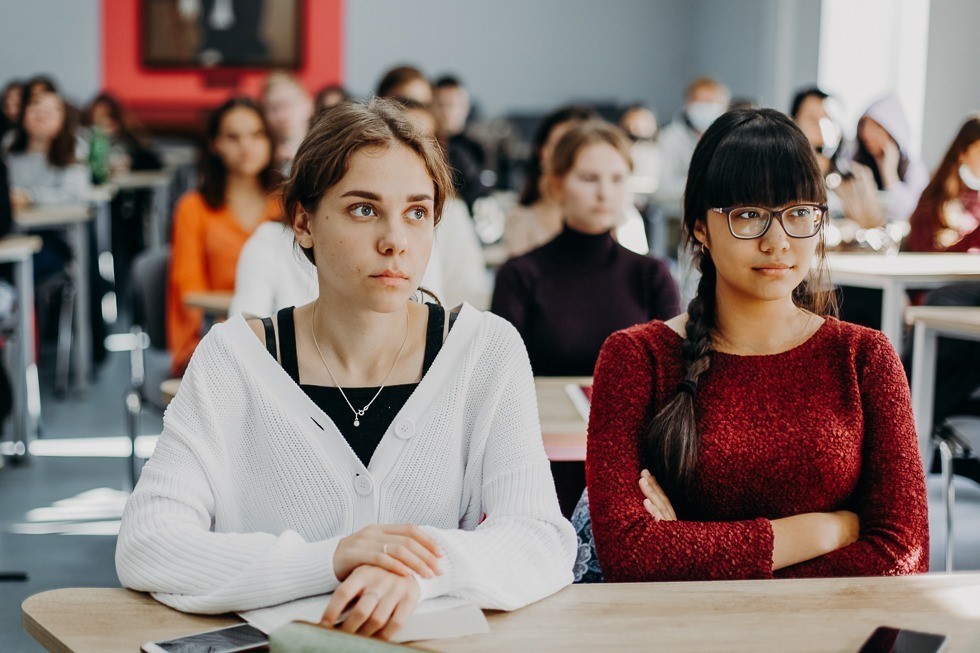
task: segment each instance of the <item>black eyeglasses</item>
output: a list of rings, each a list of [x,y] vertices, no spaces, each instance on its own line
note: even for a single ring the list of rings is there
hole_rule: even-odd
[[[819,233],[828,210],[828,206],[821,204],[800,204],[781,209],[773,209],[756,206],[743,206],[708,209],[727,216],[731,235],[738,239],[753,239],[762,237],[769,230],[774,215],[788,236],[795,238],[809,238]]]

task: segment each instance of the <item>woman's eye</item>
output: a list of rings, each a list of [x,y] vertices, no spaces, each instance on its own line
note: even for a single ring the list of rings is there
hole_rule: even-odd
[[[407,215],[411,219],[417,221],[424,220],[427,216],[427,212],[422,208],[414,208],[409,211]]]
[[[353,211],[356,217],[373,217],[375,214],[373,207],[369,205],[357,205]]]
[[[759,212],[754,210],[746,210],[737,214],[736,217],[744,219],[755,219],[761,216],[760,215]]]

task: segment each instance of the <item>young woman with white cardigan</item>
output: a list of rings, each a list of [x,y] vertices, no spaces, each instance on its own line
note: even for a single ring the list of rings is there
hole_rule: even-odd
[[[285,211],[301,248],[317,266],[319,297],[314,303],[279,312],[276,323],[235,317],[213,328],[195,351],[179,392],[165,415],[164,430],[123,515],[115,560],[121,582],[180,610],[213,613],[254,608],[333,591],[324,621],[332,625],[346,608],[351,611],[341,629],[389,638],[423,598],[452,594],[491,609],[516,609],[569,585],[577,545],[571,525],[561,516],[540,433],[533,380],[526,353],[516,330],[503,320],[465,305],[456,317],[413,300],[432,247],[434,229],[451,186],[450,173],[436,142],[420,135],[395,104],[377,100],[368,105],[347,104],[317,123],[299,150],[284,191]]]

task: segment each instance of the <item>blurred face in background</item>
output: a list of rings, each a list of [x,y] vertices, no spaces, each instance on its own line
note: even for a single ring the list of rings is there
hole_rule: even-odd
[[[602,234],[613,228],[626,200],[628,176],[630,172],[628,163],[618,149],[607,143],[598,143],[582,147],[576,155],[574,165],[563,177],[553,180],[555,199],[561,207],[566,224],[577,231],[589,234]]]
[[[263,100],[263,106],[273,137],[277,142],[300,139],[305,135],[313,110],[313,102],[303,89],[291,83],[284,82],[273,85],[266,93]]]
[[[48,92],[43,92],[35,95],[25,111],[23,128],[30,138],[42,141],[53,141],[64,125],[65,117],[65,106],[63,101],[56,93]]]
[[[889,145],[897,145],[888,132],[877,122],[871,118],[865,117],[860,122],[858,128],[858,136],[873,158],[881,158]]]
[[[11,123],[15,123],[19,116],[21,104],[22,92],[21,86],[17,85],[12,85],[6,92],[3,98],[3,105],[2,109],[5,116]]]
[[[115,135],[118,131],[120,126],[117,121],[113,118],[111,109],[105,102],[99,102],[93,106],[91,112],[93,125],[108,135]]]
[[[426,106],[432,105],[433,95],[431,85],[427,80],[419,78],[414,78],[392,89],[388,96],[392,97],[412,100]]]
[[[441,132],[450,136],[458,134],[464,130],[470,110],[470,103],[468,91],[460,86],[448,86],[435,89],[433,109]]]
[[[265,130],[260,116],[254,110],[244,107],[237,107],[230,110],[222,117],[218,134],[212,142],[212,150],[222,161],[230,175],[245,176],[257,176],[270,162],[272,147],[269,135]]]
[[[719,117],[728,110],[729,95],[723,87],[712,84],[700,84],[691,89],[686,99],[685,112],[691,124],[697,131],[703,133]]]
[[[637,107],[626,111],[620,120],[620,127],[634,140],[648,140],[652,139],[656,136],[658,129],[656,118],[650,110],[642,107]]]
[[[976,178],[980,178],[980,140],[976,140],[964,150],[960,157],[960,163],[968,168]]]

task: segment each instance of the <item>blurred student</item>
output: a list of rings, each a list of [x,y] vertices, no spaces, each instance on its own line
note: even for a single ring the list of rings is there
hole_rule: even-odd
[[[273,161],[276,167],[287,174],[289,166],[301,142],[306,135],[314,110],[313,100],[299,81],[287,73],[278,72],[270,75],[263,86],[262,103],[272,136],[274,147]]]
[[[457,196],[464,200],[471,211],[475,201],[487,195],[490,189],[482,182],[481,173],[486,162],[486,154],[482,145],[467,134],[466,129],[471,107],[469,92],[455,76],[445,75],[434,82],[434,98],[432,107],[437,123],[439,138],[446,150],[449,163],[453,170],[453,180]]]
[[[97,136],[106,139],[108,147],[107,158],[111,174],[147,170],[160,170],[163,166],[162,158],[152,148],[146,135],[133,118],[114,95],[104,92],[96,96],[82,114],[82,124],[88,131],[84,136],[88,143],[89,154],[92,155],[92,144]]]
[[[23,89],[23,81],[15,79],[8,82],[0,92],[0,141],[11,130],[15,127],[19,119]]]
[[[318,114],[325,110],[333,107],[350,100],[351,96],[344,87],[336,84],[331,84],[320,89],[316,94],[314,100],[314,113]]]
[[[205,136],[206,144],[201,159],[201,184],[199,189],[184,196],[176,206],[173,231],[173,252],[167,301],[167,336],[174,375],[182,375],[201,336],[203,317],[200,311],[186,306],[184,300],[188,293],[207,291],[233,291],[238,258],[244,244],[259,225],[282,215],[278,197],[274,194],[281,177],[272,160],[272,141],[264,115],[259,106],[248,98],[233,98],[221,105],[208,119]]]
[[[197,349],[179,392],[167,412],[160,441],[125,509],[115,554],[120,581],[182,611],[217,613],[276,605],[293,599],[333,592],[322,621],[331,628],[346,611],[340,630],[389,639],[423,599],[442,596],[464,598],[485,609],[513,610],[550,595],[570,583],[576,540],[569,524],[560,515],[536,416],[533,378],[519,337],[505,320],[464,305],[457,313],[415,301],[445,197],[452,191],[448,168],[436,141],[419,133],[394,102],[377,100],[368,105],[345,103],[317,122],[297,154],[284,195],[288,223],[316,273],[320,292],[315,302],[279,311],[274,319],[247,321],[237,316],[214,328]]]
[[[378,85],[376,92],[377,97],[412,101],[428,107],[432,104],[433,98],[432,85],[419,69],[412,66],[402,65],[391,69],[385,73]]]
[[[657,194],[657,202],[666,206],[679,207],[687,179],[688,169],[695,146],[703,133],[717,118],[727,111],[731,97],[729,89],[718,80],[708,77],[698,77],[691,81],[686,88],[684,106],[669,125],[662,130],[658,140],[660,147],[663,164],[662,174]]]
[[[633,161],[633,179],[637,180],[636,192],[642,191],[646,197],[655,192],[659,186],[663,163],[659,144],[657,140],[659,129],[655,114],[648,108],[641,104],[627,106],[620,118],[619,125],[632,141],[631,154]]]
[[[963,124],[944,155],[936,171],[923,192],[910,219],[910,231],[903,244],[903,250],[915,252],[962,252],[980,249],[980,114],[973,114]]]
[[[561,213],[563,228],[558,237],[526,254],[508,261],[498,272],[491,310],[513,323],[524,340],[535,376],[591,376],[603,341],[614,331],[655,318],[668,319],[679,312],[677,287],[664,261],[631,252],[616,242],[611,234],[628,193],[627,185],[632,163],[629,140],[618,127],[596,120],[579,123],[566,132],[555,146],[548,178],[552,194]]]
[[[684,197],[684,234],[702,273],[696,295],[685,313],[665,322],[654,321],[615,333],[603,346],[596,369],[586,463],[589,505],[598,562],[608,582],[896,575],[927,572],[930,561],[926,489],[905,374],[890,343],[881,333],[836,320],[824,261],[825,188],[809,142],[788,116],[770,109],[728,111],[706,130],[695,149]]]
[[[908,220],[916,206],[920,195],[928,182],[928,171],[923,162],[912,154],[909,149],[911,134],[905,112],[895,95],[888,95],[870,106],[857,123],[857,149],[853,157],[854,161],[868,167],[872,171],[878,189],[886,192],[887,208],[885,214],[885,222]]]
[[[884,225],[884,206],[879,199],[874,175],[868,167],[847,159],[843,154],[846,148],[838,110],[832,97],[817,87],[810,87],[798,91],[791,102],[790,116],[795,120],[814,148],[818,164],[827,189],[830,218],[852,222],[855,228],[874,228]]]
[[[507,214],[503,238],[509,257],[520,256],[548,242],[562,231],[562,218],[560,206],[552,199],[548,197],[545,186],[545,173],[555,146],[562,136],[575,126],[587,120],[597,117],[594,111],[586,107],[568,106],[556,110],[544,117],[535,132],[531,145],[531,156],[528,162],[523,189],[519,195],[518,204]]]

